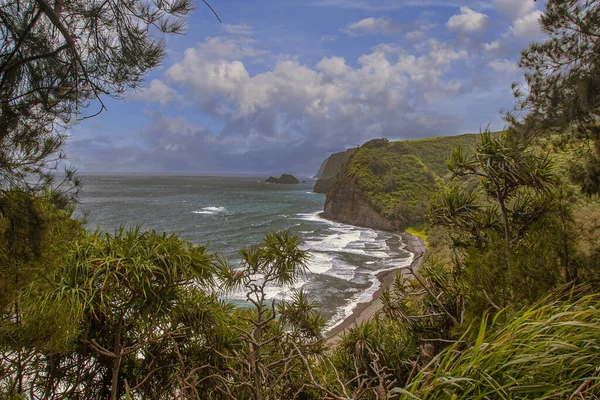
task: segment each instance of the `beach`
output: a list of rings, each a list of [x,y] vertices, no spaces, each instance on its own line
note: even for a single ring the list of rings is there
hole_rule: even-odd
[[[339,342],[343,333],[347,329],[361,324],[373,318],[383,305],[381,300],[381,296],[384,290],[392,285],[395,280],[398,270],[407,270],[409,266],[399,267],[399,268],[381,272],[376,275],[380,283],[378,290],[373,295],[372,299],[368,302],[358,304],[354,309],[350,316],[327,332],[325,339],[328,344],[333,345]],[[400,234],[406,243],[406,250],[413,254],[413,262],[409,265],[416,271],[423,259],[419,255],[425,252],[426,248],[423,240],[416,236],[404,232]]]

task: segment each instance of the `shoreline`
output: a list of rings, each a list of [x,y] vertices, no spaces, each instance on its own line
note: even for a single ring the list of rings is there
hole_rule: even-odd
[[[327,344],[332,345],[337,344],[340,340],[342,335],[347,329],[361,324],[368,320],[372,319],[383,306],[381,299],[382,292],[394,283],[397,272],[408,267],[399,267],[391,270],[378,272],[376,276],[380,283],[378,289],[373,295],[371,300],[367,302],[357,304],[350,315],[326,333],[324,339]],[[420,253],[424,253],[426,249],[424,242],[421,238],[401,231],[400,235],[406,243],[405,249],[409,252],[413,254],[413,260],[410,265],[416,270],[422,261],[422,257],[416,258]]]

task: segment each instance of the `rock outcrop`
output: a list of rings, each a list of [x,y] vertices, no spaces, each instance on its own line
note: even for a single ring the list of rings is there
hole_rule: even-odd
[[[332,177],[319,179],[315,184],[313,188],[313,192],[320,193],[328,193],[329,190],[333,184],[335,180],[335,176]]]
[[[288,174],[283,174],[278,178],[274,178],[276,177],[271,176],[264,181],[265,182],[271,183],[286,184],[298,184],[299,182],[297,178],[292,175]]]
[[[282,184],[298,184],[299,182],[297,178],[292,175],[286,174],[282,174],[277,181],[277,183]]]
[[[347,182],[343,185],[339,185],[328,194],[324,209],[324,211],[321,216],[328,219],[358,226],[362,226],[380,230],[393,231],[398,229],[397,224],[387,218],[380,213],[365,199],[357,192],[354,182]]]
[[[312,190],[317,193],[327,193],[335,180],[336,176],[343,166],[357,150],[353,148],[345,151],[333,154],[324,161],[315,177],[319,178]]]

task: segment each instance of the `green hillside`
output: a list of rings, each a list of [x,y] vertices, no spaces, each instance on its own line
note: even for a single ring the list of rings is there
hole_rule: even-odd
[[[340,172],[332,189],[329,193],[326,202],[341,202],[350,201],[347,194],[349,184],[353,196],[357,196],[372,206],[374,210],[400,228],[423,222],[429,199],[438,187],[438,183],[443,180],[447,170],[446,162],[452,149],[461,146],[471,148],[478,134],[465,134],[458,136],[440,137],[417,140],[390,142],[386,139],[374,139],[362,145]]]

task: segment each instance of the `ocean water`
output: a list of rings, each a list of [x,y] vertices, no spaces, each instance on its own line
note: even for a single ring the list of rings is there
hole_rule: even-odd
[[[86,218],[88,230],[99,228],[112,232],[120,226],[132,226],[141,225],[142,229],[172,232],[196,244],[207,245],[210,251],[222,253],[235,264],[239,259],[238,250],[245,246],[260,243],[267,232],[286,229],[302,237],[302,248],[310,251],[309,273],[292,287],[269,287],[268,297],[288,298],[292,290],[302,288],[321,306],[321,311],[328,320],[328,326],[332,327],[350,315],[357,303],[369,301],[379,286],[375,273],[407,265],[412,259],[412,254],[406,251],[401,236],[326,220],[317,216],[323,209],[325,195],[312,193],[313,179],[297,185],[280,185],[264,183],[265,176],[147,175],[87,175],[76,213]],[[243,294],[227,295],[234,301],[242,301]]]

